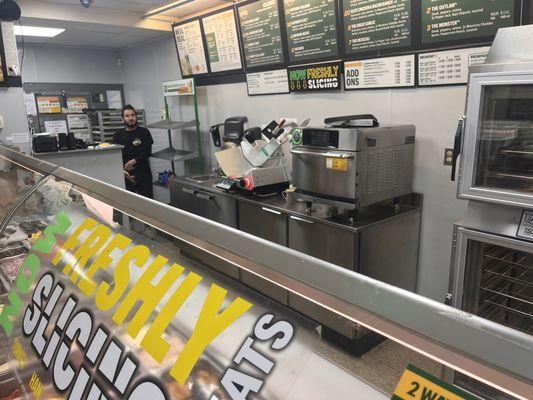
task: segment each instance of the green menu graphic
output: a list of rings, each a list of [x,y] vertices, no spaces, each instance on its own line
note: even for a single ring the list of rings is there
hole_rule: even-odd
[[[337,39],[336,14],[336,7],[335,0],[284,0],[285,18],[287,29],[287,40],[289,51],[290,62],[307,61],[316,60],[328,57],[335,57],[339,54]]]
[[[220,61],[218,51],[216,40],[216,35],[213,33],[209,33],[204,36],[206,36],[206,40],[208,52],[209,54],[209,58],[211,62],[218,62]]]
[[[278,5],[276,0],[261,0],[256,2],[239,7],[239,20],[241,28],[242,41],[246,67],[253,67],[280,64],[284,63],[283,49],[282,45]]]
[[[511,0],[458,0],[454,1],[446,0],[422,0],[422,30],[421,35],[423,44],[431,44],[450,41],[487,37],[495,35],[499,28],[513,26],[515,1]]]
[[[363,52],[411,46],[411,0],[343,0],[343,21],[346,53],[352,55]]]

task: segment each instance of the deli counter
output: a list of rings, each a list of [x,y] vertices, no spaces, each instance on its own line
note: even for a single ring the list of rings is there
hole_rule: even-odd
[[[533,338],[526,334],[300,252],[201,217],[128,192],[46,162],[30,158],[11,149],[0,146],[0,183],[2,190],[0,209],[0,287],[0,398],[27,398],[234,399],[303,399],[342,398],[385,399],[398,394],[402,387],[379,387],[385,375],[370,383],[371,371],[377,371],[389,356],[382,345],[357,360],[359,370],[348,367],[356,361],[321,339],[321,324],[229,277],[234,272],[262,280],[318,307],[385,337],[403,353],[402,370],[410,363],[430,363],[438,367],[434,375],[448,367],[519,399],[533,399]],[[145,236],[139,226],[146,225],[158,231],[155,240]]]

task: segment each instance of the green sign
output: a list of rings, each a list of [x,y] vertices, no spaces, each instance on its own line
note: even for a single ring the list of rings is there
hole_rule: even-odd
[[[352,55],[363,52],[411,46],[411,0],[397,0],[393,1],[373,0],[343,0],[343,16],[346,53]]]
[[[441,42],[489,37],[494,36],[499,28],[513,26],[515,1],[511,0],[458,0],[454,1],[444,0],[422,0],[422,30],[421,35],[423,44],[437,44]]]
[[[337,56],[339,52],[337,40],[336,13],[336,7],[335,0],[284,0],[285,16],[285,20],[287,28],[287,40],[289,52],[289,58],[291,62],[307,61],[316,60]]]
[[[327,63],[312,65],[308,65],[289,68],[289,88],[290,92],[311,92],[322,91],[341,90],[341,62],[333,62],[331,63]]]
[[[269,65],[282,64],[284,60],[280,26],[278,4],[276,0],[261,0],[256,2],[239,7],[238,12],[246,67],[253,67]]]
[[[205,35],[206,39],[207,47],[210,61],[213,63],[215,62],[219,62],[219,55],[217,46],[216,37],[215,33],[209,33]]]

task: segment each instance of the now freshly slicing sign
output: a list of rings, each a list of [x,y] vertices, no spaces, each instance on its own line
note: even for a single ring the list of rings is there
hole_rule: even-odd
[[[296,92],[308,92],[341,90],[342,73],[341,62],[331,62],[322,64],[298,66],[289,68],[289,88],[291,93]]]

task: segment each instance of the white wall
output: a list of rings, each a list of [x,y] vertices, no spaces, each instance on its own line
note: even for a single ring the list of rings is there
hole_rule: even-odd
[[[24,60],[22,68],[23,82],[62,83],[122,83],[122,68],[117,66],[117,55],[116,51],[65,47],[59,47],[31,45],[24,45]],[[18,50],[21,56],[22,50]]]
[[[450,179],[450,168],[443,165],[444,148],[453,146],[453,138],[458,119],[464,111],[466,86],[326,93],[317,94],[279,95],[248,97],[245,83],[235,84],[200,87],[198,91],[203,142],[210,143],[208,130],[210,125],[224,121],[230,115],[248,115],[250,126],[259,125],[279,117],[296,117],[301,121],[310,116],[313,124],[320,125],[325,117],[361,113],[373,113],[383,124],[394,123],[413,123],[417,129],[414,184],[414,190],[424,194],[419,271],[419,292],[442,302],[447,289],[451,249],[452,225],[465,214],[466,202],[455,199],[456,186]],[[157,119],[162,104],[161,81],[177,78],[179,74],[175,46],[170,38],[124,51],[126,100],[148,109],[148,120]],[[174,118],[187,118],[193,111],[191,99],[180,98],[181,105],[174,104],[172,111]]]
[[[0,88],[0,114],[4,120],[4,128],[0,130],[0,140],[5,138],[5,137],[14,133],[26,133],[29,131],[24,104],[22,88]]]

